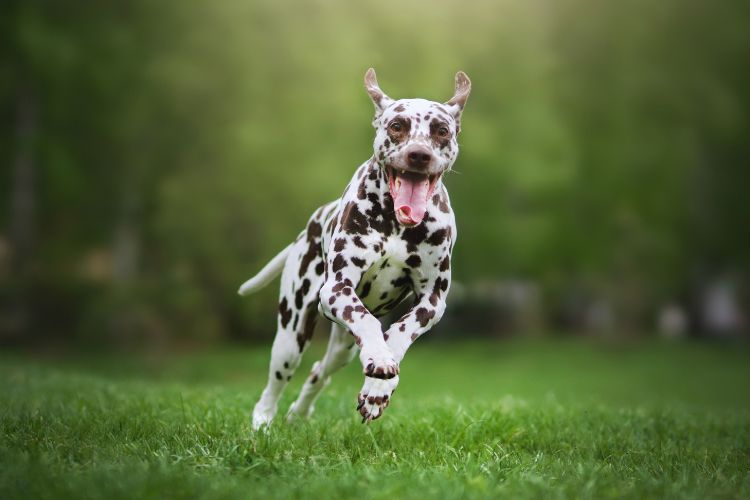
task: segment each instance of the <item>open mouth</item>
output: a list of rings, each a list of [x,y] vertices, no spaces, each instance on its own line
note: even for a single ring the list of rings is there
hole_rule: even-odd
[[[389,182],[390,193],[393,199],[396,217],[401,224],[408,226],[418,225],[423,219],[426,211],[428,202],[434,191],[437,181],[440,177],[440,174],[428,175],[391,167],[387,167]]]

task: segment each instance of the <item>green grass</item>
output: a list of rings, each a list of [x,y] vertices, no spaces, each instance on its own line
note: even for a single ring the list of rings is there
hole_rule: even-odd
[[[355,364],[339,373],[318,404],[312,421],[293,425],[274,424],[267,433],[251,433],[249,414],[264,381],[269,348],[146,357],[29,358],[16,353],[0,355],[0,498],[193,498],[458,498],[489,497],[588,498],[615,497],[750,498],[750,351],[744,346],[655,343],[611,346],[576,342],[518,342],[451,344],[425,342],[414,347],[402,365],[402,383],[383,419],[362,426],[354,409],[361,378]],[[298,389],[303,371],[295,379],[282,400],[283,412]],[[305,358],[306,367],[322,350],[317,344]]]

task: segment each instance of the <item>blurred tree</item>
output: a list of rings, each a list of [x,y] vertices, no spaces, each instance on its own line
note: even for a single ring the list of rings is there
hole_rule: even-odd
[[[750,212],[744,208],[748,173],[749,88],[750,7],[740,0],[711,4],[699,0],[605,4],[594,0],[438,2],[384,0],[375,5],[317,1],[294,5],[270,1],[202,3],[132,1],[89,5],[12,0],[0,5],[0,151],[4,168],[0,169],[0,329],[30,342],[47,337],[101,343],[129,344],[176,339],[186,342],[269,336],[273,331],[276,289],[270,288],[251,301],[239,301],[235,288],[299,232],[313,208],[339,196],[350,173],[370,155],[372,108],[360,85],[365,68],[375,65],[385,90],[394,97],[422,96],[442,101],[450,96],[454,71],[464,69],[474,81],[456,172],[446,177],[458,218],[455,278],[466,283],[512,279],[538,284],[545,313],[555,326],[579,324],[587,306],[609,304],[619,325],[635,329],[650,325],[662,303],[687,303],[718,276],[729,275],[747,290]]]

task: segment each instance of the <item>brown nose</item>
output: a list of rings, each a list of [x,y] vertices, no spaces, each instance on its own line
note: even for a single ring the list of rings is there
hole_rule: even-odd
[[[422,148],[418,148],[408,152],[407,157],[407,163],[409,167],[419,169],[423,169],[427,167],[431,159],[431,155],[429,151]]]

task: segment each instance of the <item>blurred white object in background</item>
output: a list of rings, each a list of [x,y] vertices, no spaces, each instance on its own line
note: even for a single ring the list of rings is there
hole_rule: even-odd
[[[727,337],[739,334],[743,325],[742,316],[738,302],[736,288],[732,280],[725,278],[720,278],[707,286],[703,295],[702,308],[703,325],[709,334],[719,337]]]
[[[682,307],[674,303],[671,303],[661,307],[657,321],[657,327],[660,335],[666,338],[683,338],[686,333],[688,325],[687,315]]]

